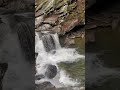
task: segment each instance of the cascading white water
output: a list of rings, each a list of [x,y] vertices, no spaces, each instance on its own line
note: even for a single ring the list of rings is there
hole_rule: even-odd
[[[43,78],[39,80],[35,80],[36,84],[39,84],[46,81],[50,82],[57,88],[62,87],[75,86],[79,84],[81,84],[74,80],[69,77],[64,70],[59,69],[58,64],[59,63],[64,62],[69,63],[76,62],[80,60],[80,58],[84,58],[84,55],[80,55],[76,50],[77,49],[71,48],[67,48],[61,47],[57,33],[53,34],[45,34],[41,36],[41,39],[38,33],[36,33],[35,40],[35,52],[39,54],[38,55],[36,59],[36,76],[39,75],[45,75],[46,70],[46,68],[47,70],[46,65],[55,65],[57,68],[57,75],[52,79],[47,78],[46,76]]]

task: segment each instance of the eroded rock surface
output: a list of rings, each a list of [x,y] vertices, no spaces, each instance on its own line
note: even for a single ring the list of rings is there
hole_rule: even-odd
[[[76,26],[80,25],[84,25],[85,20],[84,16],[85,12],[84,13],[85,7],[85,1],[83,0],[51,0],[53,1],[49,0],[36,0],[36,7],[35,5],[36,11],[35,15],[36,17],[36,31],[39,32],[49,31],[49,30],[53,32],[57,32],[59,34],[65,34],[65,33],[70,31],[71,30]],[[46,24],[49,24],[49,28],[48,25],[46,27],[42,27]]]

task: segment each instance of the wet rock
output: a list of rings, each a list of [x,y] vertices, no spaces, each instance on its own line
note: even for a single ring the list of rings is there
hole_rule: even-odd
[[[61,25],[57,25],[59,26],[55,26],[53,29],[52,27],[52,31],[57,33],[60,34],[61,32]]]
[[[55,87],[49,82],[45,82],[43,83],[42,83],[38,85],[36,85],[36,89],[34,90],[55,90]]]
[[[65,41],[65,46],[68,46],[76,44],[75,43],[75,42],[74,38],[66,38]]]
[[[8,67],[8,64],[6,63],[0,63],[0,90],[2,90],[2,81],[6,71]]]
[[[42,26],[38,27],[37,31],[48,31],[53,27],[49,24],[43,24]]]
[[[85,88],[83,87],[65,87],[56,89],[54,90],[85,90]]]
[[[75,38],[84,38],[85,36],[85,32],[83,31],[76,31],[78,32],[74,32],[73,35]]]
[[[35,53],[35,58],[37,58],[38,54],[39,53]]]
[[[54,65],[48,65],[47,70],[45,73],[45,76],[47,76],[47,78],[51,79],[55,77],[57,73],[57,67]]]
[[[38,28],[42,23],[44,19],[44,16],[38,16],[40,17],[35,18],[35,28]]]
[[[44,75],[37,75],[36,77],[35,75],[35,80],[39,80],[45,77]]]
[[[35,17],[38,17],[42,15],[43,13],[43,11],[39,10],[35,13]]]
[[[57,15],[53,15],[45,19],[43,23],[48,23],[52,25],[56,25],[56,23],[58,19],[59,16]]]
[[[70,20],[64,23],[62,29],[63,33],[67,32],[71,30],[77,25],[78,25],[78,19],[72,19],[74,20]]]

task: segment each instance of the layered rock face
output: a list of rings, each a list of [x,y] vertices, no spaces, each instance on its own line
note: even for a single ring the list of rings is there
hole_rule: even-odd
[[[36,9],[35,14],[35,27],[36,27],[35,31],[38,32],[47,32],[45,31],[51,32],[55,32],[59,34],[65,34],[65,33],[70,31],[71,30],[76,26],[79,25],[84,25],[85,20],[84,16],[86,15],[84,15],[85,1],[83,0],[51,0],[53,1],[49,0],[36,0],[36,4],[35,9]]]

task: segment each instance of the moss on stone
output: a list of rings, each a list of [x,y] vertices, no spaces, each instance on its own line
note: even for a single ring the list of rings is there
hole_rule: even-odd
[[[65,70],[70,76],[71,77],[75,79],[84,81],[85,79],[85,61],[83,60],[79,60],[78,62],[70,63],[61,63],[60,62],[59,67]]]

